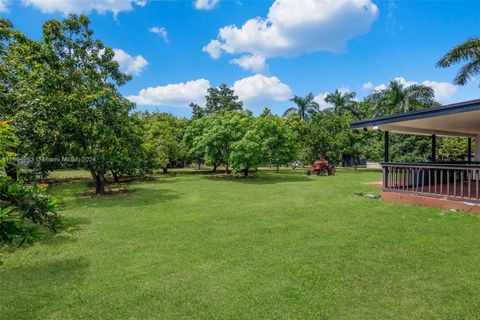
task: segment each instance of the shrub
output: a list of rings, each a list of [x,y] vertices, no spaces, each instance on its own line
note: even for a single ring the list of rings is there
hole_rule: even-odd
[[[58,200],[48,195],[45,190],[35,185],[31,186],[16,182],[6,178],[2,178],[0,184],[0,245],[12,245],[19,246],[26,242],[31,243],[35,240],[45,231],[57,232],[61,226],[61,217],[55,210],[57,206]]]
[[[14,131],[6,121],[0,121],[0,246],[19,246],[26,242],[31,244],[44,230],[54,232],[58,231],[61,225],[61,218],[55,211],[58,201],[47,194],[45,189],[36,185],[26,185],[19,181],[15,181],[5,175],[5,168],[10,158],[13,154],[12,149],[14,149],[16,141]]]

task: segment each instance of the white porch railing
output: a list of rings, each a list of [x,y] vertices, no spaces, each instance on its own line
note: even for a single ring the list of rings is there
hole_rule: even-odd
[[[384,178],[383,182],[384,190],[389,191],[411,193],[439,197],[446,197],[452,199],[480,202],[480,191],[479,187],[480,173],[480,164],[470,164],[440,163],[382,163],[383,174]]]

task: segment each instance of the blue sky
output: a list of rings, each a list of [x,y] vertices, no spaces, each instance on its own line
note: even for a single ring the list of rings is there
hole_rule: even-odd
[[[90,17],[95,36],[116,50],[116,58],[124,70],[134,74],[133,80],[119,90],[137,104],[139,110],[160,110],[183,116],[189,116],[188,101],[202,102],[207,87],[225,83],[235,89],[247,107],[257,113],[267,105],[278,114],[291,105],[289,99],[293,94],[304,95],[313,91],[321,105],[324,93],[338,89],[356,91],[360,98],[398,76],[407,83],[423,83],[434,87],[439,102],[448,103],[479,98],[478,80],[465,87],[456,87],[450,84],[459,66],[446,69],[435,69],[435,62],[452,47],[472,36],[479,35],[480,17],[480,1],[373,1],[369,0],[341,1],[290,0],[286,1],[238,1],[194,0],[190,1],[100,0],[0,0],[0,15],[13,21],[16,27],[31,37],[38,39],[41,35],[42,22],[52,18],[62,19],[68,12],[85,13]]]

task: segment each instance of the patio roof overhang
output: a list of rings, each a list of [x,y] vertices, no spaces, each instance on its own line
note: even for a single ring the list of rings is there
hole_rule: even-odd
[[[353,122],[350,125],[351,128],[358,129],[366,128],[367,129],[379,129],[379,130],[406,134],[423,135],[455,136],[474,137],[480,134],[480,99],[430,108],[404,113]]]

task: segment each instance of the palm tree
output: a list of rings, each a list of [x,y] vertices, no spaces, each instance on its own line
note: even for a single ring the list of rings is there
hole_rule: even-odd
[[[375,92],[366,98],[368,102],[372,103],[375,110],[375,116],[380,116],[411,111],[439,105],[434,99],[434,90],[430,87],[418,84],[406,85],[398,79],[395,79],[390,81],[389,85],[385,88]]]
[[[334,112],[341,115],[348,111],[352,113],[355,117],[359,117],[360,113],[357,107],[359,103],[355,100],[356,94],[355,92],[345,92],[343,93],[337,89],[335,92],[327,94],[324,101],[334,106]]]
[[[311,93],[310,93],[304,97],[297,96],[295,95],[290,101],[294,102],[296,106],[289,108],[285,111],[283,117],[293,112],[297,112],[303,120],[308,121],[311,115],[319,111],[319,104],[314,100],[315,96]]]
[[[454,84],[459,85],[466,85],[475,75],[480,74],[480,38],[474,37],[469,39],[463,43],[455,47],[444,56],[437,62],[436,66],[441,68],[445,68],[457,63],[464,61],[468,63],[461,68],[453,81]]]

